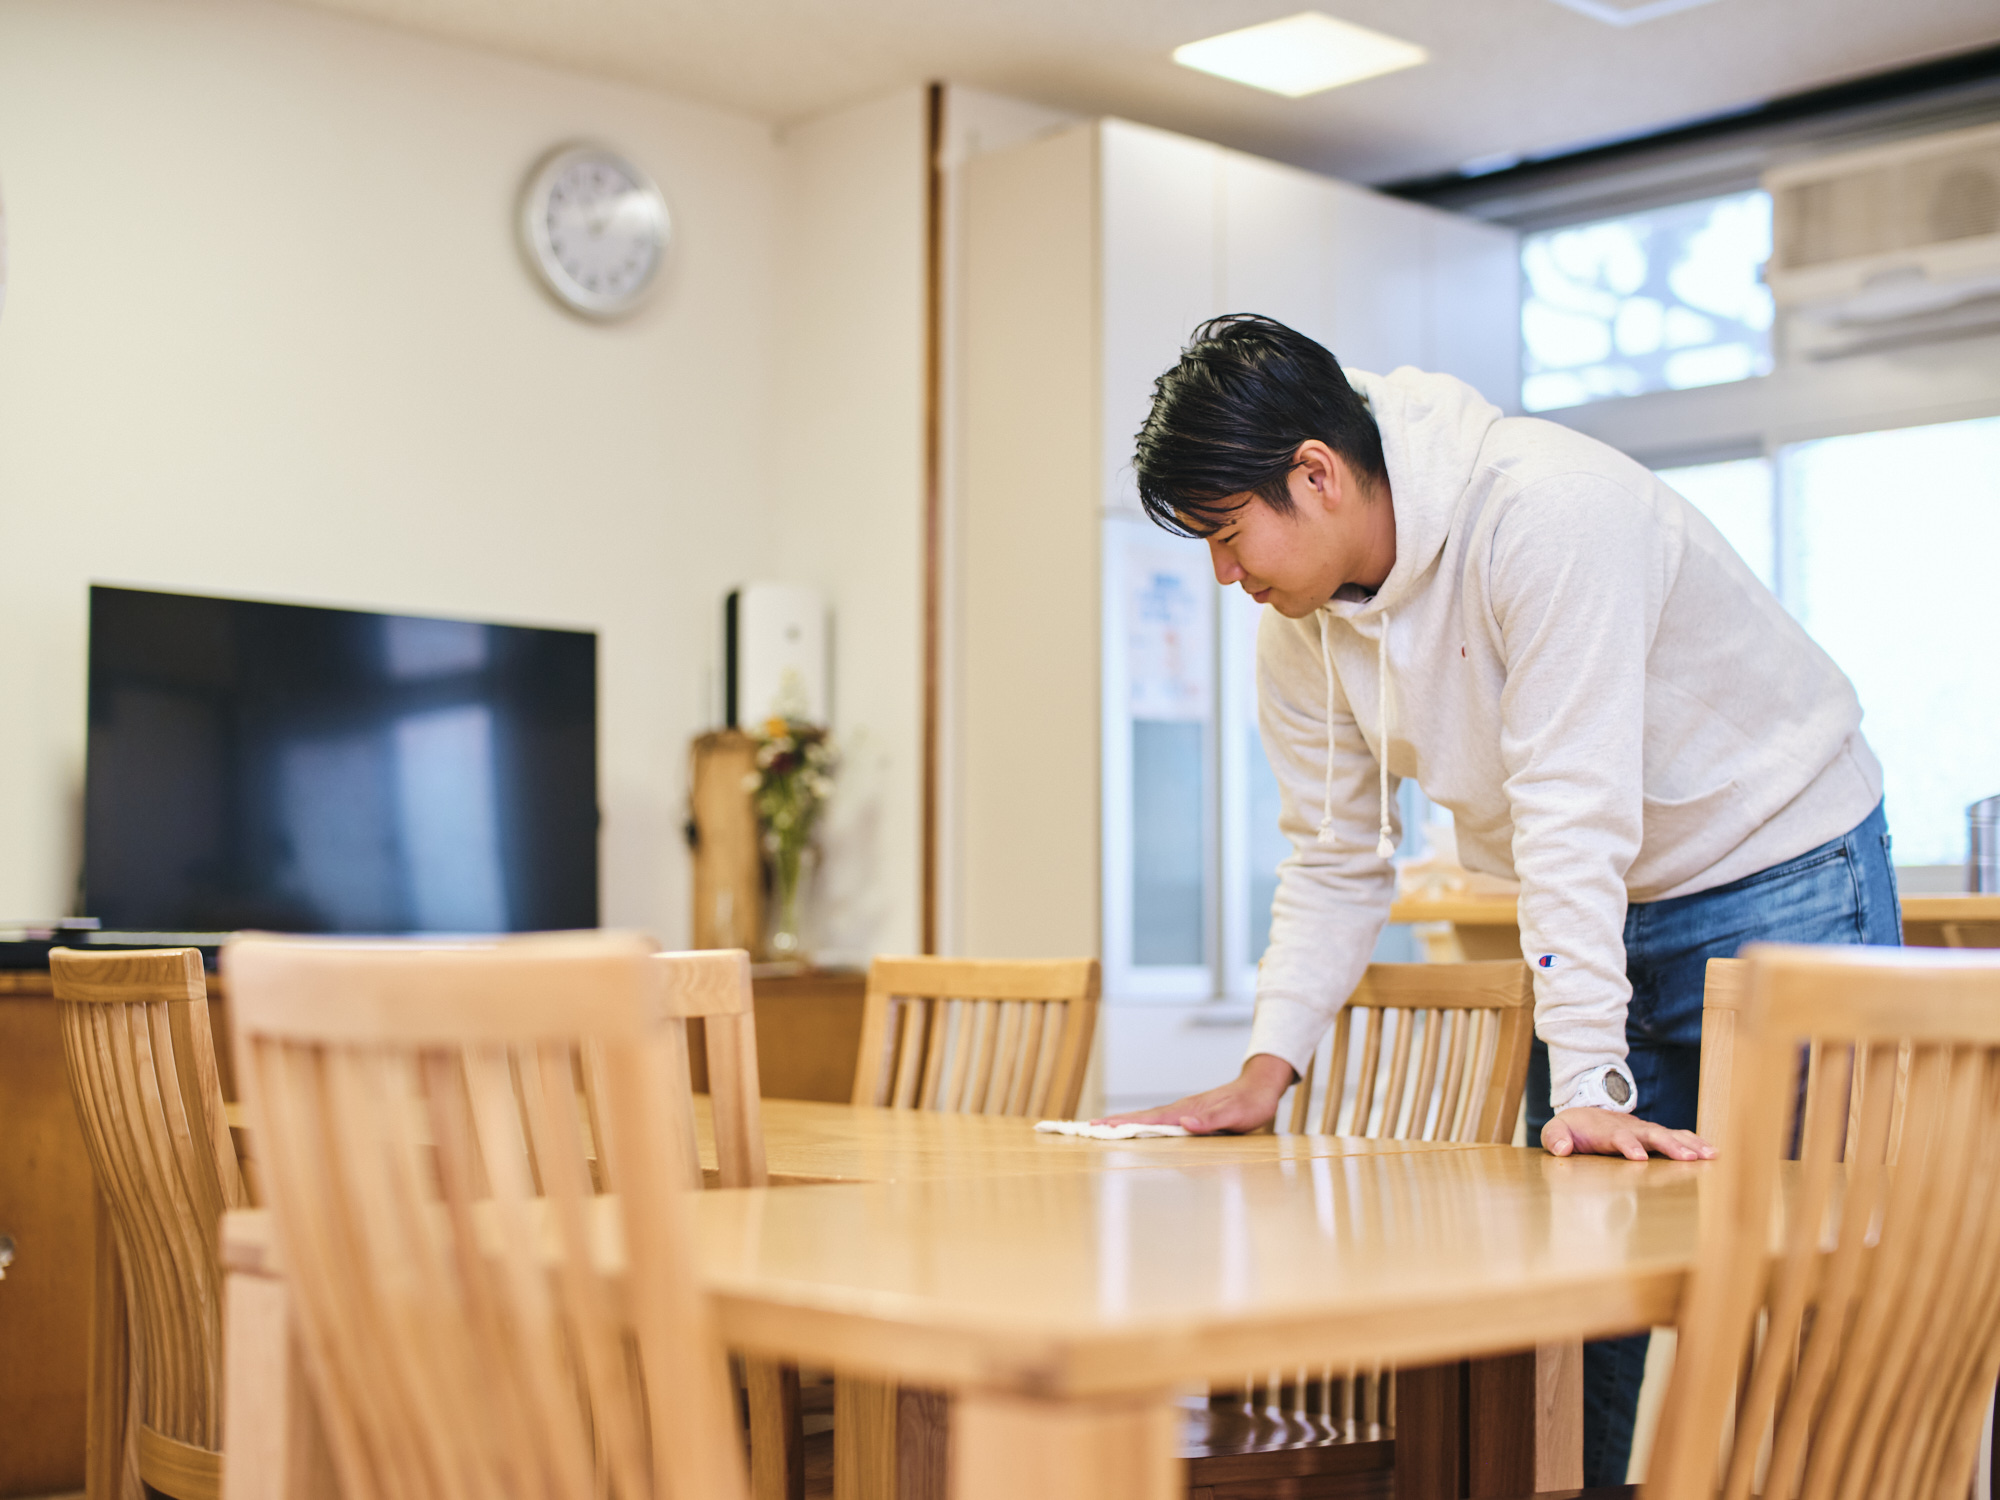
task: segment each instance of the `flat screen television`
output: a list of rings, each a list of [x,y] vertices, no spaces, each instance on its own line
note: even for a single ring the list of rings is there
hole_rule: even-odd
[[[83,907],[107,929],[205,934],[250,928],[305,933],[476,933],[592,927],[598,923],[595,634],[98,586],[91,587]]]

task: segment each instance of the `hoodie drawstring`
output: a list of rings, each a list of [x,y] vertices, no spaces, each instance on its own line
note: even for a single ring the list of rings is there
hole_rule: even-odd
[[[1380,832],[1376,853],[1380,858],[1389,859],[1394,855],[1396,846],[1392,833],[1388,784],[1387,756],[1390,734],[1389,709],[1389,662],[1387,649],[1390,617],[1385,609],[1381,616],[1381,627],[1378,639],[1378,714],[1380,750],[1378,756],[1378,777]]]
[[[1375,853],[1385,860],[1393,857],[1396,847],[1391,826],[1387,760],[1389,737],[1388,638],[1389,616],[1385,609],[1381,616],[1381,629],[1378,638],[1378,714],[1380,745],[1378,776],[1380,835]],[[1335,695],[1335,677],[1331,655],[1327,614],[1319,611],[1320,640],[1325,682],[1327,741],[1322,816],[1317,832],[1319,842],[1332,845],[1334,762],[1333,722]]]
[[[1333,723],[1335,696],[1335,679],[1328,634],[1328,616],[1323,609],[1318,614],[1322,658],[1325,680],[1325,710],[1327,730],[1322,816],[1317,832],[1319,842],[1330,845],[1334,842],[1332,830],[1333,815],[1334,753]]]

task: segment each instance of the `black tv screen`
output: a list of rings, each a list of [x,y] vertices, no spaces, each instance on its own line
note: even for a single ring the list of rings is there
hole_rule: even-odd
[[[203,933],[253,928],[304,933],[475,933],[591,927],[598,923],[595,634],[95,586],[91,587],[83,899],[106,929]]]

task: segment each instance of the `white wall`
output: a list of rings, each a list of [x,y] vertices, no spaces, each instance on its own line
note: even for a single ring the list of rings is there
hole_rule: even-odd
[[[660,96],[322,15],[244,0],[12,0],[0,9],[0,165],[11,265],[0,347],[0,918],[66,912],[73,896],[83,761],[86,585],[92,580],[598,629],[600,633],[604,918],[683,939],[687,924],[684,755],[703,718],[703,685],[719,592],[753,571],[770,523],[772,296],[781,154],[763,125]],[[513,248],[510,215],[523,174],[545,148],[581,134],[611,141],[657,177],[675,210],[678,239],[662,297],[633,321],[603,328],[565,316],[532,285]]]
[[[778,297],[780,336],[775,417],[746,455],[746,476],[767,477],[774,487],[774,547],[760,568],[777,579],[818,584],[832,606],[834,728],[843,763],[820,840],[823,860],[811,899],[808,936],[822,962],[864,964],[874,952],[915,953],[920,941],[924,484],[923,479],[925,223],[927,130],[925,91],[912,88],[790,128],[784,135]]]

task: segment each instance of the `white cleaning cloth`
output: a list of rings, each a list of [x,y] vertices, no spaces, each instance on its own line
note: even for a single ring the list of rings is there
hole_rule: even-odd
[[[1188,1136],[1189,1132],[1183,1127],[1172,1125],[1128,1123],[1112,1125],[1073,1120],[1044,1120],[1036,1123],[1034,1129],[1039,1132],[1102,1140],[1121,1140],[1146,1137]]]

